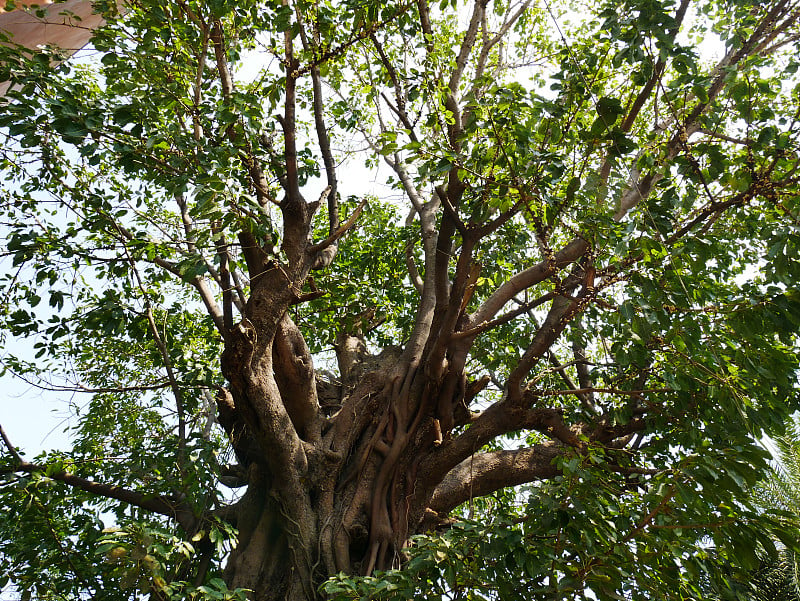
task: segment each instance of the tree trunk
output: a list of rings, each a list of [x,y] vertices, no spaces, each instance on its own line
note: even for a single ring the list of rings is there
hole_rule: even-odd
[[[315,428],[300,428],[307,433],[302,443],[308,463],[301,474],[293,475],[291,470],[273,474],[274,463],[253,439],[250,420],[241,421],[238,405],[251,400],[236,400],[237,394],[222,393],[219,398],[220,417],[247,472],[248,489],[237,507],[238,544],[225,569],[229,587],[252,589],[252,598],[258,601],[316,599],[318,586],[335,573],[366,574],[397,565],[409,536],[420,529],[425,506],[433,490],[415,477],[425,448],[435,448],[437,433],[430,415],[431,384],[425,385],[419,373],[391,349],[377,357],[363,356],[356,361],[349,352],[342,380],[353,383],[340,389],[342,408],[327,417],[320,409],[320,437],[310,434]],[[320,397],[329,382],[317,382]],[[290,499],[284,498],[290,488],[296,491]],[[284,393],[289,394],[289,383],[283,382]]]

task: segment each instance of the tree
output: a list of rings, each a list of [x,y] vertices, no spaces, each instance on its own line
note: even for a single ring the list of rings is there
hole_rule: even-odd
[[[795,416],[788,426],[786,434],[776,439],[779,463],[757,487],[754,494],[757,504],[762,507],[776,509],[782,512],[782,522],[789,528],[795,526],[800,518],[800,425]],[[795,601],[800,598],[800,560],[795,549],[799,541],[795,540],[794,548],[781,548],[777,556],[765,558],[749,583],[753,590],[753,599],[771,599],[783,601]]]
[[[797,538],[786,537],[789,546],[780,545],[778,549],[766,548],[757,549],[759,561],[756,567],[748,571],[736,570],[738,557],[724,552],[713,554],[721,570],[729,573],[721,589],[705,579],[701,586],[706,599],[740,599],[744,601],[796,601],[800,595],[800,585],[798,578]],[[762,511],[774,513],[784,531],[796,531],[800,509],[798,502],[798,483],[800,451],[800,429],[795,415],[790,422],[786,433],[776,439],[778,462],[755,487],[751,495],[755,503]]]
[[[94,33],[91,60],[53,65],[59,50],[0,47],[3,76],[13,83],[1,110],[5,259],[3,329],[5,340],[31,339],[36,357],[6,354],[2,368],[50,389],[89,395],[75,404],[74,449],[29,460],[4,432],[2,501],[18,518],[0,521],[0,562],[18,590],[44,598],[126,598],[140,590],[158,599],[187,596],[313,599],[322,596],[444,594],[454,597],[596,598],[689,598],[698,593],[691,576],[711,571],[707,542],[753,558],[754,542],[787,535],[745,501],[767,461],[755,438],[779,429],[797,408],[798,256],[798,17],[797,2],[631,0],[594,3],[584,19],[557,2],[363,2],[136,0],[122,16],[112,1],[95,3],[108,24]],[[362,193],[353,180],[365,178],[362,163],[388,182],[384,198]],[[721,39],[722,58],[710,65],[701,60],[700,42]]]

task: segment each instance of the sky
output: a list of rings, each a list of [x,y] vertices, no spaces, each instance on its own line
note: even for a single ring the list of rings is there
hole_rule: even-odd
[[[40,390],[9,375],[4,375],[0,380],[0,387],[3,391],[0,397],[0,423],[13,444],[26,453],[28,460],[43,450],[69,449],[68,437],[64,430],[69,424],[69,408],[68,393],[58,393]]]

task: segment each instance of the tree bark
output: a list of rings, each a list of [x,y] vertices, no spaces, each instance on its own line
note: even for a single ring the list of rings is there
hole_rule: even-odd
[[[438,412],[464,401],[465,386],[449,398],[442,397],[451,375],[442,364],[437,371],[411,362],[400,353],[384,353],[378,357],[362,356],[362,372],[348,360],[350,386],[343,389],[342,408],[327,417],[318,405],[314,387],[308,388],[307,350],[285,314],[279,318],[272,343],[259,343],[260,333],[249,332],[253,325],[240,324],[230,336],[224,361],[232,390],[219,395],[220,421],[233,440],[240,460],[246,464],[248,488],[237,510],[238,543],[227,564],[226,577],[230,587],[251,589],[255,601],[317,599],[319,586],[335,573],[367,574],[399,565],[410,535],[449,523],[448,512],[469,498],[522,482],[553,477],[558,473],[551,460],[579,444],[575,435],[563,422],[559,411],[544,409],[525,410],[512,405],[495,407],[474,421],[472,427],[456,436],[443,437]],[[555,441],[527,451],[478,454],[469,459],[487,439],[523,426],[550,433]],[[270,438],[292,448],[292,431],[305,432],[301,424],[321,423],[319,435],[299,435],[297,452],[302,459],[270,447]],[[270,435],[257,407],[269,407],[274,394],[286,412],[274,411],[270,414],[284,425]],[[262,382],[269,379],[263,373],[279,366],[288,368],[272,387]],[[306,415],[302,422],[292,407],[301,406]],[[272,352],[256,360],[254,348]],[[314,407],[314,418],[308,418],[309,407]],[[436,380],[429,373],[442,374]]]

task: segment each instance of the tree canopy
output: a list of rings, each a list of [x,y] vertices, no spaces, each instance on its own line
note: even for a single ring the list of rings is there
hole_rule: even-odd
[[[724,598],[736,598],[718,557],[748,569],[780,541],[794,548],[797,532],[753,503],[749,494],[768,464],[760,438],[780,434],[798,403],[798,332],[800,328],[800,4],[795,0],[603,0],[571,4],[568,0],[372,1],[274,0],[99,1],[94,6],[105,18],[84,61],[65,61],[59,48],[0,45],[0,77],[11,85],[0,105],[2,196],[2,370],[70,396],[74,422],[71,450],[31,457],[2,431],[0,505],[13,519],[0,519],[0,583],[10,582],[26,599],[233,598],[304,600],[322,598],[697,599],[711,582]]]

